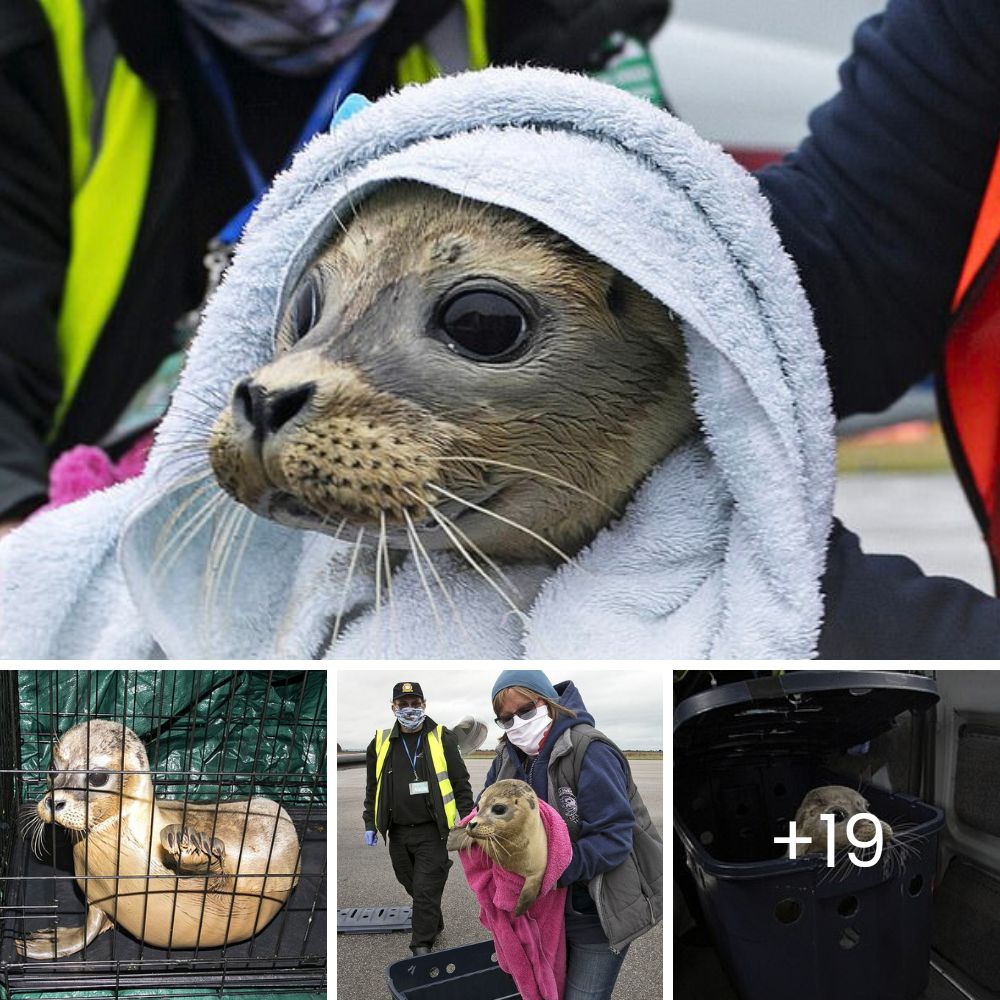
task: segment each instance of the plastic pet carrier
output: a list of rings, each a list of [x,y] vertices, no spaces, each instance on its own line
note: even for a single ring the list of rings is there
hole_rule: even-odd
[[[520,1000],[521,996],[512,978],[498,967],[493,941],[486,941],[475,944],[440,951],[395,962],[386,969],[386,977],[391,996],[396,1000],[493,1000]]]
[[[878,864],[863,869],[848,861],[830,869],[825,851],[789,860],[787,844],[774,844],[774,836],[789,837],[789,825],[807,791],[823,784],[857,785],[822,768],[820,761],[827,752],[849,750],[890,729],[900,712],[927,709],[937,701],[935,684],[927,678],[895,673],[809,671],[724,685],[681,701],[674,713],[675,829],[682,840],[704,913],[727,971],[743,1000],[916,1000],[928,983],[933,884],[939,831],[944,823],[943,811],[909,796],[862,787],[872,812],[902,834],[892,839],[906,847],[884,852]]]

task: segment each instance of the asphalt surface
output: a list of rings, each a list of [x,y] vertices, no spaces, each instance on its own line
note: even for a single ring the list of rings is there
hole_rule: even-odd
[[[994,592],[986,549],[957,479],[951,472],[936,473],[860,473],[841,477],[838,481],[835,511],[849,529],[857,533],[866,552],[908,555],[929,575],[943,575],[959,578],[989,593]]]
[[[409,899],[393,875],[386,847],[380,838],[378,847],[370,848],[364,844],[361,818],[366,774],[364,766],[337,771],[337,906],[409,905]],[[372,935],[337,934],[337,996],[343,1000],[381,1000],[391,996],[383,972],[393,962],[409,956],[409,932]],[[615,988],[613,1000],[660,1000],[663,996],[663,938],[662,925],[632,944]],[[435,950],[450,948],[490,939],[478,918],[478,906],[464,879],[459,863],[455,862],[446,885],[442,905],[446,927]],[[663,833],[663,760],[632,760],[631,764],[635,780],[657,827]],[[468,760],[474,795],[481,791],[490,760]]]

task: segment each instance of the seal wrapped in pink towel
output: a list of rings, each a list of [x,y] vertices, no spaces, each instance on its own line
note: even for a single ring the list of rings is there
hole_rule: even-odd
[[[564,996],[566,973],[565,910],[566,888],[556,888],[556,882],[572,859],[572,846],[566,824],[556,810],[537,798],[525,784],[532,806],[524,805],[528,798],[507,804],[511,814],[493,837],[475,836],[477,829],[471,830],[459,853],[467,880],[480,905],[480,920],[493,936],[499,966],[513,977],[523,1000],[560,1000]],[[504,852],[516,853],[507,824],[520,827],[520,809],[535,809],[540,818],[547,856],[537,894],[520,916],[513,916],[526,887],[526,878],[503,867],[486,852],[492,843],[496,847],[490,852],[510,863]],[[487,818],[486,795],[497,786],[489,786],[478,809],[460,821],[459,827],[464,828],[475,818],[478,826]],[[489,812],[494,813],[499,796],[493,796]],[[455,847],[455,841],[450,837],[448,846]],[[476,840],[488,845],[485,851]],[[497,784],[510,785],[516,782],[505,781]]]

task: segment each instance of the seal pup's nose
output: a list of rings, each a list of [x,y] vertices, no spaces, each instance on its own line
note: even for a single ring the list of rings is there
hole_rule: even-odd
[[[275,433],[303,410],[315,393],[316,383],[308,383],[291,388],[270,391],[249,378],[238,384],[234,390],[233,409],[252,426],[255,439],[260,441]]]

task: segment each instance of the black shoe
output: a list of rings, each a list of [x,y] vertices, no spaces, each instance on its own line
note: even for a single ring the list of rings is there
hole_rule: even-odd
[[[421,946],[411,946],[411,951],[415,957],[430,954],[432,949],[427,946],[423,945]]]

